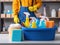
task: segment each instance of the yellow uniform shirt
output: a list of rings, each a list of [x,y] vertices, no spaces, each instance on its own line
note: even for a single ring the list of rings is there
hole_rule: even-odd
[[[20,8],[21,5],[25,7],[28,7],[32,5],[32,0],[13,0],[12,8],[13,6],[12,10],[13,8],[13,15],[15,15],[13,16],[18,15]],[[33,6],[36,5],[38,9],[39,8],[40,8],[42,4],[41,0],[34,0],[33,5]]]

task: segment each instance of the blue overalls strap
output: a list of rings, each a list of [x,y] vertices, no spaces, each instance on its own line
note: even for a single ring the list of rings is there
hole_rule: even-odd
[[[22,4],[21,0],[20,1],[20,9],[18,17],[19,17],[20,21],[19,23],[22,24],[20,23],[25,22],[26,18],[26,17],[23,12],[29,12],[30,13],[30,17],[36,17],[34,13],[35,12],[31,12],[27,9],[29,8],[27,7],[22,6]],[[35,0],[32,0],[32,6],[34,1]]]

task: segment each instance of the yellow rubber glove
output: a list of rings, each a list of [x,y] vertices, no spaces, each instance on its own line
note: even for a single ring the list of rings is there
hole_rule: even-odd
[[[34,7],[34,11],[37,11],[37,6],[36,5],[32,6]]]
[[[14,22],[17,24],[19,21],[18,16],[14,16]]]
[[[37,11],[37,6],[35,4],[34,6],[30,6],[29,9],[29,11],[34,12],[32,11]]]
[[[29,9],[29,11],[33,12],[34,11],[34,7],[32,6],[30,6]]]

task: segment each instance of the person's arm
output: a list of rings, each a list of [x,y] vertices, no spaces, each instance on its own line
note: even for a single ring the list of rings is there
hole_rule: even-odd
[[[12,9],[13,11],[13,15],[16,16],[18,15],[19,10],[20,6],[19,8],[20,3],[19,0],[13,0]]]
[[[19,21],[18,15],[20,7],[20,1],[18,0],[13,0],[12,9],[13,11],[14,21],[16,23],[20,22]]]
[[[29,7],[29,10],[32,12],[38,11],[36,10],[39,9],[42,5],[42,1],[40,0],[36,0],[34,5]],[[32,2],[31,1],[31,3],[32,3]]]
[[[33,6],[35,6],[39,9],[42,5],[42,1],[40,0],[36,0],[36,4]]]

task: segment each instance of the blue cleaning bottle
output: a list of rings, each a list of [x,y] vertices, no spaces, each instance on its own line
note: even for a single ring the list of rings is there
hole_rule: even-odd
[[[46,28],[46,23],[44,19],[40,19],[39,28]]]
[[[37,27],[39,27],[39,25],[40,19],[38,18],[37,17],[36,22]]]

